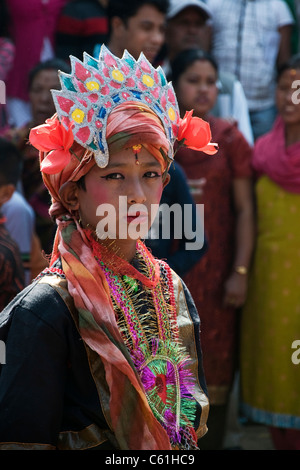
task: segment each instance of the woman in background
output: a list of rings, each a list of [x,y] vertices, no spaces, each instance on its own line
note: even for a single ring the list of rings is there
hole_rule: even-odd
[[[257,223],[258,229],[256,250],[250,279],[248,298],[243,311],[241,327],[241,377],[242,411],[249,420],[270,426],[271,434],[276,449],[292,450],[300,448],[300,414],[299,391],[300,379],[297,352],[292,349],[295,340],[299,340],[300,322],[299,266],[300,256],[299,244],[300,234],[300,119],[299,92],[293,87],[293,83],[300,79],[300,57],[296,56],[279,70],[276,94],[276,102],[279,115],[271,132],[259,139],[254,147],[253,166],[258,178],[256,185],[257,213]]]
[[[195,195],[195,202],[204,205],[204,227],[208,243],[208,252],[189,272],[184,279],[191,291],[201,318],[205,370],[210,400],[210,412],[208,422],[209,432],[202,442],[201,449],[221,449],[223,440],[227,403],[235,369],[237,332],[237,309],[243,305],[247,291],[248,272],[253,246],[254,232],[251,172],[250,164],[252,152],[251,148],[235,124],[209,115],[216,101],[218,93],[217,83],[218,79],[217,67],[213,59],[201,50],[192,49],[180,53],[172,64],[172,78],[182,117],[186,111],[194,110],[194,115],[209,122],[213,141],[219,144],[219,152],[213,156],[199,155],[199,151],[180,147],[175,157],[187,174],[192,190],[196,188],[199,179],[207,180],[200,196]]]

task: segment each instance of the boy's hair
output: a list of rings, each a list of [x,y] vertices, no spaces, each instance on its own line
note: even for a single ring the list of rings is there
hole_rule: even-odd
[[[107,9],[107,14],[109,22],[110,23],[111,18],[115,16],[120,17],[126,25],[129,18],[136,15],[137,11],[143,6],[148,4],[153,6],[157,8],[161,12],[165,14],[167,13],[169,5],[169,0],[131,0],[127,2],[123,0],[110,0]]]
[[[66,73],[70,73],[70,66],[63,60],[58,58],[54,58],[43,62],[38,63],[29,73],[28,89],[30,90],[33,82],[35,78],[41,71],[46,70],[54,70],[56,71],[61,70],[61,71]]]
[[[21,176],[23,165],[23,161],[22,156],[16,146],[9,141],[1,137],[0,138],[0,186],[8,184],[12,184],[16,186]]]

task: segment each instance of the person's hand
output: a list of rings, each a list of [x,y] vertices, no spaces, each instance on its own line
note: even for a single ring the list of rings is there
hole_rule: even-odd
[[[191,194],[195,197],[199,197],[198,198],[202,196],[204,191],[204,187],[206,183],[206,179],[205,178],[202,178],[198,179],[189,179],[187,180],[190,190]]]
[[[233,272],[227,280],[224,286],[224,305],[231,307],[238,308],[242,307],[245,302],[247,293],[248,277],[247,275],[242,275],[238,273]]]

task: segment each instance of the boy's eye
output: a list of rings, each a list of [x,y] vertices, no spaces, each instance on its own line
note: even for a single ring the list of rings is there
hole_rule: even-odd
[[[145,173],[144,176],[148,178],[153,178],[162,176],[157,172],[155,171],[149,171]]]
[[[124,177],[119,173],[113,173],[100,177],[105,179],[107,180],[110,179],[121,179]]]

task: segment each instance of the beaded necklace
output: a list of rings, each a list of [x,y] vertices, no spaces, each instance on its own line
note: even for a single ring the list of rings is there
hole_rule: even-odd
[[[191,373],[188,367],[189,358],[180,344],[176,313],[176,309],[171,270],[165,262],[159,260],[160,274],[158,281],[157,276],[157,266],[158,260],[154,260],[143,243],[138,240],[136,257],[142,276],[138,279],[115,271],[109,263],[104,262],[100,255],[94,252],[95,258],[103,271],[111,293],[111,298],[117,317],[118,327],[144,387],[149,404],[154,414],[166,430],[170,439],[171,445],[175,448],[196,448],[197,439],[192,424],[194,420],[196,403],[192,395],[194,383]],[[146,287],[141,280],[144,278],[154,282]]]
[[[156,333],[161,341],[179,341],[178,329],[176,319],[176,308],[173,289],[173,284],[169,282],[170,292],[166,297],[166,287],[161,281],[151,288],[144,288],[144,294],[151,302],[154,308],[147,310],[147,315],[150,325],[145,332],[141,320],[137,312],[142,306],[141,294],[138,281],[126,275],[121,276],[117,274],[102,261],[96,257],[98,263],[103,270],[110,289],[112,299],[115,309],[121,313],[122,318],[119,317],[119,324],[121,331],[128,331],[131,338],[125,342],[132,355],[141,343],[150,343],[150,338]],[[137,259],[145,261],[145,267],[150,278],[154,276],[153,269],[148,259],[144,255],[143,250],[143,246],[139,244],[137,252]],[[170,282],[171,274],[170,269],[164,262],[164,266]],[[125,327],[121,324],[125,322]]]

